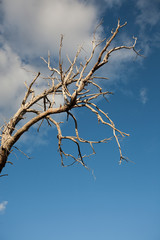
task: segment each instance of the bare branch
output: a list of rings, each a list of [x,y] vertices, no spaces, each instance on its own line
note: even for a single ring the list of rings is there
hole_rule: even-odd
[[[51,66],[50,57],[50,53],[48,50],[48,60],[45,60],[42,56],[41,58],[45,63],[52,75],[48,76],[41,76],[39,71],[28,87],[25,81],[25,84],[27,90],[22,101],[21,105],[17,111],[9,121],[0,127],[0,139],[1,143],[0,150],[0,174],[6,163],[11,163],[8,158],[14,148],[23,153],[26,157],[30,159],[27,155],[18,148],[15,145],[21,136],[33,126],[38,123],[39,126],[37,130],[38,132],[45,119],[47,122],[47,126],[51,126],[52,124],[57,128],[58,149],[61,159],[62,166],[69,166],[78,163],[88,169],[87,164],[85,159],[95,153],[94,144],[104,143],[109,141],[114,137],[118,146],[120,157],[120,164],[123,160],[128,161],[128,159],[123,156],[121,146],[119,140],[119,136],[129,136],[129,134],[123,132],[118,129],[108,115],[98,105],[97,99],[114,93],[104,89],[101,84],[102,81],[108,79],[107,77],[100,77],[96,75],[97,70],[108,63],[110,56],[116,51],[121,51],[122,49],[131,50],[135,53],[136,56],[143,56],[135,49],[137,38],[133,37],[134,41],[131,46],[121,45],[110,49],[111,44],[119,32],[127,23],[121,25],[119,19],[115,30],[111,31],[111,35],[106,41],[106,38],[102,40],[96,39],[96,32],[101,23],[97,27],[93,35],[92,49],[88,58],[84,62],[80,62],[78,59],[83,48],[82,46],[79,47],[72,61],[67,55],[69,66],[67,70],[64,70],[62,58],[62,51],[63,35],[61,35],[59,51],[59,64],[58,69]],[[83,107],[88,109],[96,116],[98,121],[111,129],[113,133],[113,137],[97,140],[87,140],[80,137],[77,119],[71,110],[83,108]],[[73,122],[75,132],[73,137],[69,134],[64,136],[62,134],[61,123],[54,120],[53,116],[61,113],[66,113],[67,115]],[[77,155],[64,152],[62,141],[73,142],[77,150]],[[39,78],[46,83],[45,88],[38,94],[36,94],[35,87],[35,83],[40,84],[36,80]],[[81,146],[83,144],[88,144],[92,152],[87,155],[82,153]],[[94,64],[90,67],[95,55],[95,50],[100,51]],[[58,95],[62,96],[62,103],[57,104],[56,99]],[[71,163],[64,164],[64,159],[68,158],[73,159]]]
[[[62,65],[61,54],[63,39],[63,35],[61,35],[60,45],[59,52],[59,67],[61,79],[62,83],[63,81],[63,72]]]
[[[40,75],[40,72],[38,72],[38,73],[29,86],[28,91],[27,91],[25,96],[22,102],[23,106],[25,104],[27,99],[29,95],[32,91],[31,89],[33,85],[37,79]]]

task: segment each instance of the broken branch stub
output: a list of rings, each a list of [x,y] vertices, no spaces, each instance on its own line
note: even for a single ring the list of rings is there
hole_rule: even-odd
[[[87,144],[91,147],[92,153],[90,154],[95,154],[94,145],[95,144],[106,142],[111,138],[107,138],[96,141],[87,140],[80,137],[78,129],[78,123],[76,118],[71,110],[78,107],[79,112],[81,108],[86,108],[96,116],[98,121],[104,125],[112,129],[114,137],[118,146],[120,157],[120,164],[123,160],[127,160],[123,157],[118,135],[119,136],[129,136],[129,134],[123,132],[116,128],[114,123],[107,114],[102,109],[98,107],[94,100],[102,96],[103,98],[112,93],[104,89],[100,85],[103,80],[108,78],[95,76],[96,71],[104,65],[108,63],[110,55],[114,52],[122,49],[133,50],[138,55],[140,54],[135,49],[137,39],[135,37],[134,40],[133,45],[129,46],[122,45],[109,49],[111,43],[117,35],[120,29],[124,27],[127,24],[120,25],[119,19],[116,29],[111,34],[110,38],[104,43],[104,41],[96,40],[94,32],[91,54],[87,60],[86,58],[84,63],[79,63],[78,58],[81,51],[82,47],[78,49],[73,62],[67,57],[70,67],[65,71],[63,67],[63,63],[61,54],[62,50],[63,36],[61,36],[59,55],[59,68],[51,67],[50,62],[50,54],[48,51],[48,61],[43,58],[42,59],[47,65],[48,68],[51,73],[49,77],[42,77],[43,80],[48,82],[48,85],[38,94],[36,94],[35,85],[39,80],[41,76],[40,71],[29,85],[29,86],[25,83],[27,90],[20,107],[11,119],[0,128],[1,133],[0,160],[0,173],[6,164],[9,156],[12,151],[14,146],[21,136],[31,127],[40,121],[39,129],[44,120],[46,120],[49,126],[53,124],[57,128],[58,150],[60,154],[62,167],[63,166],[73,165],[75,163],[81,163],[84,167],[88,168],[85,159],[87,156],[82,154],[81,147],[82,143]],[[73,120],[75,132],[75,136],[63,136],[60,124],[53,118],[55,114],[64,113]],[[74,143],[77,149],[78,157],[70,153],[65,152],[62,146],[62,141],[68,140]],[[103,45],[92,68],[90,67],[96,48],[99,50],[102,43]],[[63,98],[63,103],[57,106],[55,97],[59,95]],[[67,165],[64,162],[64,158],[70,157],[73,161]],[[27,115],[32,113],[31,117],[27,120]],[[19,148],[14,148],[22,152]]]

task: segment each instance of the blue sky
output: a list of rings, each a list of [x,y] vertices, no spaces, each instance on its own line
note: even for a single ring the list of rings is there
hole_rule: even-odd
[[[24,89],[23,82],[31,80],[31,74],[25,71],[22,66],[32,71],[45,71],[44,66],[39,59],[39,56],[46,56],[48,48],[57,60],[59,37],[64,32],[64,51],[69,51],[70,57],[74,56],[75,49],[81,42],[90,43],[92,30],[99,20],[103,18],[103,24],[98,34],[103,37],[116,27],[118,17],[123,22],[128,21],[127,25],[122,31],[117,41],[131,41],[133,35],[138,37],[137,49],[141,49],[146,58],[135,58],[131,52],[113,56],[109,64],[102,69],[102,74],[111,79],[103,87],[114,92],[114,96],[110,97],[109,103],[101,99],[97,104],[105,110],[114,121],[118,128],[130,134],[130,137],[126,138],[121,142],[123,153],[133,162],[118,164],[119,154],[115,141],[95,146],[96,155],[87,161],[90,168],[94,170],[95,179],[91,172],[82,167],[77,165],[67,168],[62,168],[57,150],[57,133],[54,128],[47,130],[43,129],[38,136],[35,129],[31,129],[28,135],[23,138],[18,146],[33,159],[28,159],[23,155],[16,152],[17,156],[11,155],[14,166],[7,165],[3,173],[8,173],[8,177],[0,178],[0,239],[5,240],[51,239],[60,240],[86,240],[90,239],[113,240],[160,240],[160,160],[160,129],[159,125],[160,119],[159,105],[160,99],[159,91],[160,85],[159,76],[160,36],[160,4],[158,0],[139,0],[135,1],[117,0],[90,1],[65,0],[61,1],[55,0],[41,1],[31,0],[27,1],[21,0],[9,0],[2,0],[0,6],[0,79],[1,83],[0,92],[0,111],[1,123],[12,115],[18,106]],[[109,130],[97,124],[96,120],[87,112],[75,112],[79,122],[80,135],[92,138],[108,136]],[[63,129],[71,132],[72,126],[65,124]],[[87,147],[83,149],[88,152]]]

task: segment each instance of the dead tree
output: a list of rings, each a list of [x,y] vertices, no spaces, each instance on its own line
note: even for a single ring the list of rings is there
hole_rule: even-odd
[[[73,61],[71,61],[68,56],[69,68],[65,71],[63,67],[61,52],[62,48],[63,36],[61,36],[59,55],[59,67],[57,68],[51,67],[50,62],[50,55],[48,52],[48,60],[43,59],[51,73],[49,77],[43,78],[43,81],[48,81],[48,86],[39,94],[35,94],[34,86],[41,77],[40,71],[35,77],[28,87],[26,83],[25,83],[27,90],[20,106],[18,110],[10,120],[1,127],[0,168],[0,173],[8,161],[8,157],[13,150],[15,144],[28,129],[38,122],[42,123],[45,119],[49,125],[53,125],[57,128],[58,148],[61,159],[62,166],[66,166],[63,159],[69,157],[73,159],[72,164],[76,163],[80,163],[87,168],[86,162],[83,159],[87,156],[82,154],[80,145],[83,143],[89,144],[94,154],[95,153],[93,145],[97,143],[107,142],[108,138],[97,141],[92,141],[84,139],[79,136],[77,120],[73,113],[72,109],[79,108],[85,108],[87,109],[96,115],[98,122],[108,126],[113,130],[113,135],[118,145],[120,156],[120,163],[125,159],[122,154],[121,147],[119,141],[119,136],[129,136],[129,135],[117,129],[114,123],[104,111],[98,107],[94,100],[102,96],[104,97],[113,93],[103,90],[100,84],[104,77],[101,78],[95,75],[96,71],[104,65],[108,63],[109,58],[113,52],[123,49],[132,50],[137,54],[140,54],[135,49],[136,42],[137,38],[133,38],[133,45],[129,46],[123,45],[111,48],[111,44],[117,35],[120,29],[124,27],[127,23],[121,25],[119,20],[115,30],[111,32],[111,35],[108,40],[105,39],[101,41],[96,39],[95,34],[93,35],[92,48],[89,58],[85,60],[84,64],[78,62],[78,58],[82,48],[81,46],[77,52]],[[75,136],[63,136],[60,124],[54,118],[55,114],[66,113],[67,116],[73,119],[75,131]],[[75,143],[78,153],[78,157],[64,151],[62,147],[62,140],[69,140]],[[55,104],[55,97],[60,94],[64,98],[63,104],[57,107]],[[95,55],[95,51],[97,47],[101,49],[95,62],[88,70],[88,66]],[[30,113],[32,117],[27,121],[23,119]],[[40,110],[37,106],[41,106]],[[95,92],[92,92],[94,87]],[[90,86],[92,86],[92,91],[91,90]],[[21,126],[18,129],[17,126]]]

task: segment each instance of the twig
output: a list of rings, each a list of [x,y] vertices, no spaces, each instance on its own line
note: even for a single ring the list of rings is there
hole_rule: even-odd
[[[15,148],[19,151],[29,159],[32,159],[30,157],[17,147],[16,146],[12,146]]]

